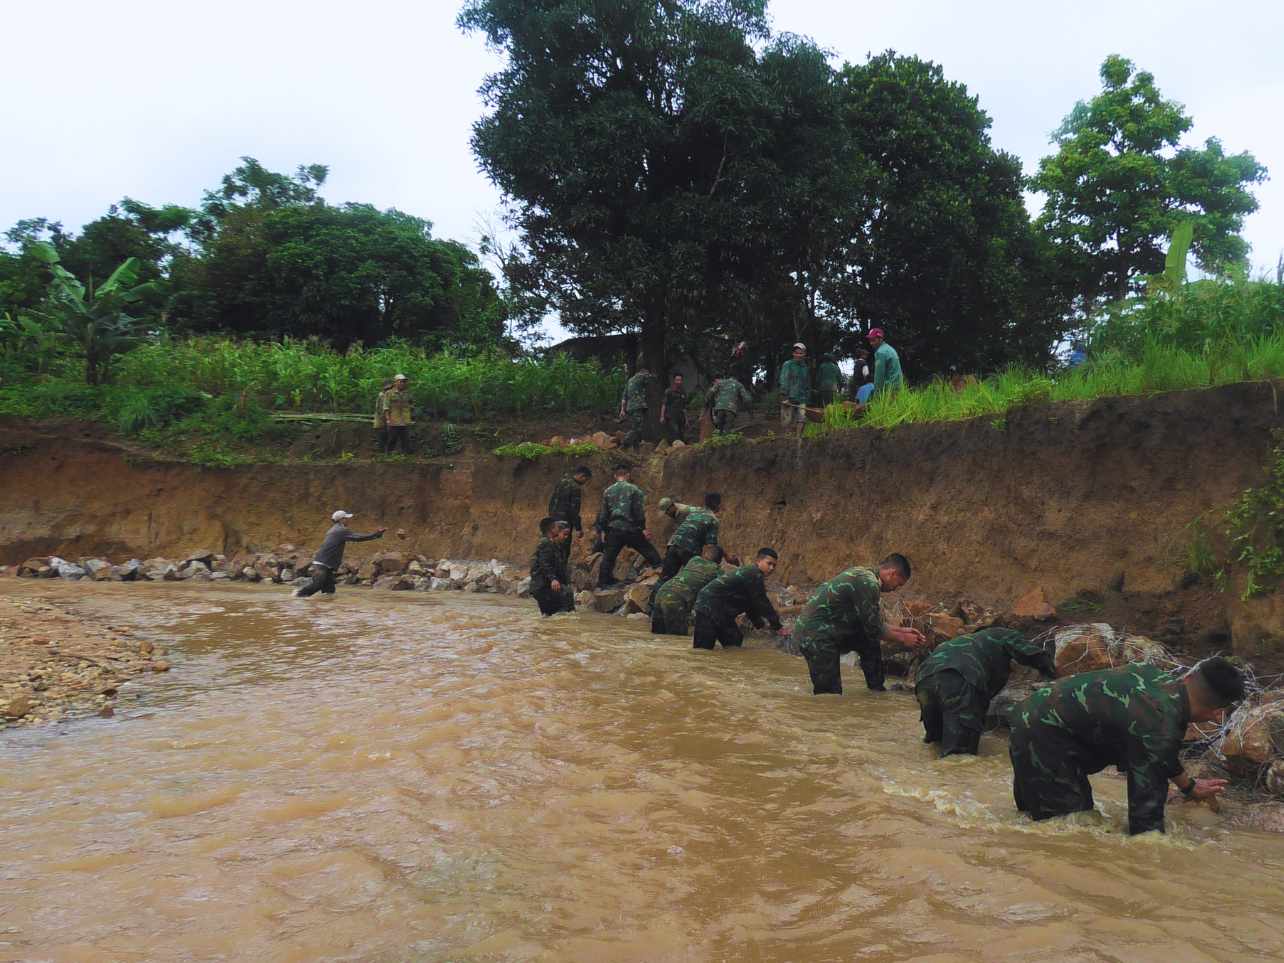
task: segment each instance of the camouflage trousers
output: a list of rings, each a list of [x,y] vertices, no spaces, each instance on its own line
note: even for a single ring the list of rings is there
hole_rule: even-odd
[[[813,685],[813,694],[842,694],[840,656],[848,652],[857,651],[860,665],[869,689],[873,691],[883,691],[885,678],[881,647],[877,639],[871,645],[862,635],[858,638],[840,641],[827,636],[810,636],[796,640],[800,651],[806,660]]]
[[[739,647],[743,646],[743,633],[737,623],[735,614],[723,612],[703,612],[697,611],[695,615],[694,626],[693,648],[713,650],[717,642],[721,642],[724,648]]]
[[[689,612],[686,605],[679,599],[667,595],[653,602],[651,614],[651,630],[653,634],[664,634],[686,636],[689,630]]]
[[[549,616],[564,611],[569,612],[575,610],[574,596],[569,586],[564,586],[560,592],[555,592],[550,588],[532,594],[538,605],[542,615]]]
[[[957,671],[945,670],[929,676],[917,684],[915,691],[920,707],[920,717],[925,732],[924,741],[928,743],[941,742],[941,756],[953,754],[977,754],[980,737],[983,730],[988,701],[986,694],[972,685]]]
[[[1080,811],[1091,811],[1095,806],[1087,772],[1078,757],[1072,740],[1059,737],[1045,726],[1026,726],[1019,723],[1011,729],[1009,749],[1013,770],[1013,790],[1016,807],[1036,820],[1041,820]]]
[[[737,411],[726,409],[714,411],[712,415],[716,433],[721,434],[729,433],[733,430],[737,417]]]
[[[625,435],[621,443],[621,448],[637,448],[642,440],[645,428],[647,408],[628,412],[626,416],[629,424],[629,430]]]

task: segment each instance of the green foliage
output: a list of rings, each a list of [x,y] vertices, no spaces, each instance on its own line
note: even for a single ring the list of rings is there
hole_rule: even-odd
[[[551,446],[538,443],[524,442],[501,445],[493,450],[493,454],[500,457],[514,457],[526,461],[534,461],[545,456],[590,456],[601,452],[593,443],[578,443],[562,446]]]
[[[146,343],[120,358],[116,367],[118,381],[140,385],[183,384],[213,395],[247,395],[262,399],[269,407],[302,410],[373,411],[375,397],[397,372],[407,375],[414,408],[448,418],[477,418],[487,414],[577,410],[609,407],[618,400],[624,379],[619,372],[603,372],[594,362],[579,362],[561,353],[545,360],[513,359],[499,354],[463,355],[429,352],[400,341],[368,351],[357,345],[342,353],[318,343],[294,341],[259,343],[213,336]]]
[[[1284,575],[1284,440],[1277,439],[1266,481],[1259,487],[1246,490],[1226,514],[1227,534],[1230,544],[1228,571],[1243,575],[1242,599],[1247,599],[1274,591]]]
[[[721,434],[716,434],[704,441],[689,447],[695,450],[710,450],[744,444],[746,440],[744,434],[737,432],[732,432]]]
[[[1122,298],[1142,276],[1159,274],[1165,263],[1162,242],[1189,222],[1193,228],[1193,247],[1200,264],[1211,273],[1242,263],[1249,248],[1239,233],[1245,217],[1259,206],[1247,188],[1266,179],[1266,171],[1248,152],[1227,157],[1217,139],[1209,138],[1201,149],[1178,144],[1193,122],[1180,105],[1162,97],[1151,74],[1136,70],[1129,60],[1113,54],[1101,65],[1102,92],[1089,102],[1077,104],[1053,136],[1059,152],[1043,159],[1030,185],[1047,196],[1039,223],[1057,247],[1067,281],[1088,307],[1102,296]]]

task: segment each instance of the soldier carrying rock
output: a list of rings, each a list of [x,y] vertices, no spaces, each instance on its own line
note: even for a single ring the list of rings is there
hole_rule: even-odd
[[[1145,663],[1073,675],[1037,690],[1016,710],[1012,722],[1009,751],[1014,771],[1013,784],[1017,808],[1040,820],[1095,808],[1088,776],[1112,764],[1128,776],[1129,834],[1164,830],[1164,817],[1170,779],[1187,799],[1209,799],[1225,791],[1225,779],[1196,779],[1185,773],[1178,755],[1189,723],[1220,721],[1226,708],[1242,700],[1245,682],[1240,671],[1223,657],[1206,658],[1182,678]]]
[[[692,609],[701,590],[720,575],[722,571],[720,563],[723,557],[723,550],[715,544],[705,544],[700,554],[689,560],[675,576],[659,586],[653,598],[651,614],[651,631],[656,634],[687,635]]]
[[[614,568],[620,551],[626,546],[635,549],[653,568],[661,565],[661,557],[650,540],[650,532],[646,529],[645,502],[642,490],[630,482],[631,466],[621,463],[614,470],[616,481],[604,491],[595,526],[602,533],[604,549],[599,572],[599,588],[606,588],[615,583]]]
[[[990,702],[1007,684],[1012,660],[1035,669],[1047,678],[1056,676],[1052,656],[1043,646],[1026,640],[1019,631],[1003,628],[990,628],[946,641],[937,646],[917,670],[916,692],[927,743],[941,742],[941,756],[956,754],[976,754]]]
[[[807,661],[814,694],[842,694],[839,658],[844,653],[857,651],[868,688],[873,691],[885,691],[881,641],[895,642],[912,648],[925,644],[924,635],[916,629],[883,625],[880,607],[880,593],[896,591],[910,579],[911,571],[909,560],[899,553],[892,553],[875,568],[855,567],[846,570],[818,587],[809,599],[794,626],[793,638]]]
[[[776,551],[768,546],[760,549],[753,564],[745,565],[723,574],[707,584],[697,595],[695,606],[694,648],[712,650],[719,641],[725,648],[742,646],[743,635],[736,621],[739,614],[746,614],[755,626],[761,628],[765,620],[777,632],[784,633],[781,621],[765,590],[765,578],[775,570],[778,559]]]
[[[372,540],[382,538],[386,528],[379,528],[375,532],[363,535],[351,531],[345,523],[355,515],[342,510],[337,510],[331,514],[333,526],[328,530],[312,563],[314,574],[308,583],[293,592],[294,597],[309,597],[319,591],[332,596],[336,592],[335,573],[341,564],[347,543]]]

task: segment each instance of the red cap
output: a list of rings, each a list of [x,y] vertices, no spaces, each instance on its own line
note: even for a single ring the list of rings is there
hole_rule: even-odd
[[[884,338],[884,331],[880,328],[872,328],[867,334],[867,340],[875,338]]]

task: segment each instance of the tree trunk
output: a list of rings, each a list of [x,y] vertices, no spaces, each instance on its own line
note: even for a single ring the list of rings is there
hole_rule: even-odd
[[[655,377],[648,389],[648,412],[644,438],[654,441],[660,437],[659,415],[665,384],[666,371],[665,348],[666,320],[662,309],[652,308],[647,311],[642,320],[641,339],[642,363]]]

